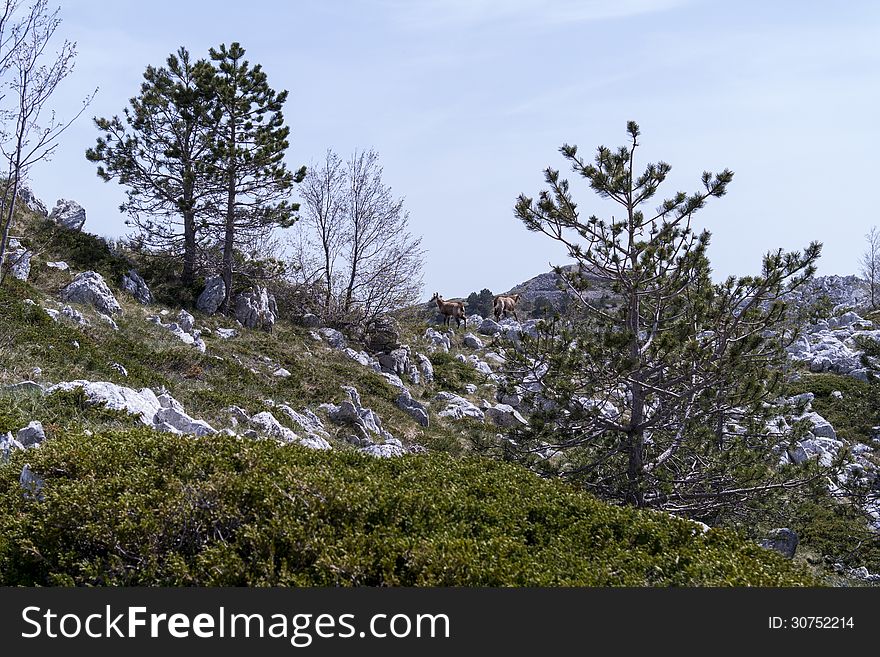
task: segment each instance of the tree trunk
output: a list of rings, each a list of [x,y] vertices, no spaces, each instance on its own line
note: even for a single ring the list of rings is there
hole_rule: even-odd
[[[223,251],[222,276],[226,288],[224,301],[222,306],[224,311],[228,312],[230,309],[230,301],[232,293],[233,266],[234,258],[235,220],[235,182],[234,173],[230,172],[228,181],[226,217]]]

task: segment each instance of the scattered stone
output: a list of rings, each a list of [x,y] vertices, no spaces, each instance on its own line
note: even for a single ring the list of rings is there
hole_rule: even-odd
[[[128,376],[127,370],[121,363],[115,362],[110,365],[111,369],[117,371],[121,376],[126,377]]]
[[[15,439],[9,431],[4,434],[0,434],[0,463],[6,463],[14,451],[24,450],[25,446]]]
[[[280,367],[273,371],[273,376],[281,378],[286,378],[291,376],[291,373],[283,367]]]
[[[50,268],[57,269],[63,271],[69,271],[69,266],[66,262],[62,261],[48,261],[44,264]]]
[[[61,298],[65,301],[92,305],[99,311],[107,315],[122,314],[122,309],[105,282],[101,275],[93,271],[88,271],[78,274],[73,280],[61,293]]]
[[[153,298],[150,290],[143,278],[133,268],[127,274],[122,276],[121,285],[122,289],[132,295],[136,300],[145,305],[150,304]]]
[[[226,289],[225,283],[221,276],[214,276],[206,280],[205,288],[197,299],[196,306],[199,311],[210,315],[216,313],[219,308],[225,299]]]
[[[238,332],[234,329],[228,328],[220,328],[216,329],[217,336],[222,339],[231,339],[237,336]]]
[[[306,328],[317,328],[321,325],[321,321],[319,317],[312,313],[306,313],[299,318],[298,323],[302,326]]]
[[[84,209],[76,202],[63,199],[59,199],[49,215],[49,219],[53,221],[57,224],[71,230],[77,231],[81,230],[86,220],[86,214]]]
[[[286,443],[297,443],[309,448],[318,449],[331,449],[330,444],[323,438],[313,435],[306,438],[301,438],[290,429],[281,425],[271,412],[264,411],[254,416],[250,419],[251,424],[257,427],[269,436]]]
[[[119,330],[119,328],[115,321],[109,316],[99,312],[96,312],[98,318],[110,325],[113,330]]]
[[[31,380],[26,380],[14,384],[10,384],[2,387],[6,390],[16,392],[43,393],[43,386]]]
[[[445,335],[432,328],[428,328],[423,336],[429,343],[429,349],[432,351],[439,349],[445,353],[448,353],[451,347],[451,341],[448,335]]]
[[[477,385],[470,383],[464,385],[464,387],[466,394],[472,394],[476,393],[477,389]]]
[[[61,315],[62,315],[72,320],[81,326],[85,326],[89,325],[89,323],[82,314],[68,305],[65,305],[61,310]]]

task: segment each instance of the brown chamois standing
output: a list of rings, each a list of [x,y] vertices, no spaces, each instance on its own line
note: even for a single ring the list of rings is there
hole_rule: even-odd
[[[462,320],[467,327],[465,311],[465,303],[457,301],[444,301],[437,291],[430,301],[436,301],[439,310],[444,316],[444,324],[449,325],[450,319],[454,317],[457,323],[457,328],[460,327]]]
[[[495,320],[500,321],[502,313],[506,319],[508,312],[513,312],[514,316],[518,322],[518,316],[516,312],[515,307],[520,297],[519,293],[511,295],[501,295],[495,296],[493,304]]]

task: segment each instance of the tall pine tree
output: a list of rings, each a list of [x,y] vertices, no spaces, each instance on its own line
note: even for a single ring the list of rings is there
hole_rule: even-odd
[[[259,64],[253,66],[244,58],[245,50],[236,41],[228,47],[224,44],[209,51],[213,69],[207,82],[218,122],[212,147],[212,164],[217,193],[215,197],[215,227],[219,234],[222,250],[222,276],[226,286],[224,308],[228,309],[233,287],[236,249],[239,244],[260,235],[264,235],[274,227],[288,227],[294,223],[299,206],[287,200],[294,183],[300,183],[305,175],[305,166],[294,173],[288,170],[283,159],[288,146],[289,128],[284,123],[282,108],[288,96],[288,91],[276,92],[269,86],[266,75]]]
[[[197,270],[198,244],[206,226],[209,203],[213,189],[209,175],[214,150],[212,142],[218,122],[205,81],[210,79],[210,66],[203,60],[193,62],[188,51],[182,46],[166,60],[167,67],[147,67],[139,96],[130,99],[130,108],[124,108],[124,118],[95,118],[95,125],[104,133],[85,155],[89,160],[98,164],[97,175],[106,181],[115,179],[128,188],[121,210],[128,213],[144,244],[174,256],[182,255],[182,278],[185,284],[192,283]]]

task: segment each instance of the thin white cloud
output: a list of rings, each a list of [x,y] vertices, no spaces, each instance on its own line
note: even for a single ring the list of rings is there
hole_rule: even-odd
[[[692,0],[415,0],[386,0],[385,4],[392,17],[406,27],[414,29],[446,28],[453,27],[465,28],[482,26],[488,24],[524,24],[532,27],[616,19],[666,11],[687,4]]]

